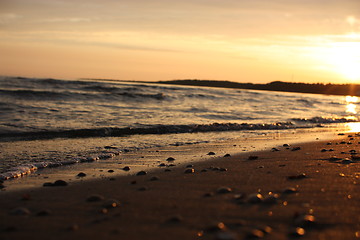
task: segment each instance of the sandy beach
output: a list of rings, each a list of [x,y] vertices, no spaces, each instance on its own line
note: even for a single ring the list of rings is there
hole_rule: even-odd
[[[169,152],[164,153],[158,168],[143,175],[135,172],[128,176],[117,176],[115,168],[112,176],[109,172],[97,180],[88,180],[86,175],[82,181],[66,182],[67,186],[40,186],[50,179],[39,179],[39,187],[11,191],[12,185],[5,182],[0,195],[0,239],[132,239],[225,239],[285,239],[301,237],[305,239],[353,239],[360,238],[360,197],[358,193],[360,184],[360,170],[358,156],[360,136],[346,134],[329,141],[316,140],[302,144],[275,146],[264,151],[226,155],[221,153],[207,153],[210,160],[176,165],[177,159],[171,161]],[[171,162],[177,166],[170,167]]]

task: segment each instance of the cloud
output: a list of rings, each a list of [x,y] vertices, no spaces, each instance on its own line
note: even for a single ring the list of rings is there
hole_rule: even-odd
[[[73,17],[71,18],[52,18],[39,20],[39,22],[48,23],[67,23],[65,22],[72,23],[86,22],[90,22],[93,20],[89,18],[85,18]]]
[[[7,24],[13,21],[15,21],[22,18],[22,16],[17,14],[11,13],[4,13],[0,14],[0,24]]]

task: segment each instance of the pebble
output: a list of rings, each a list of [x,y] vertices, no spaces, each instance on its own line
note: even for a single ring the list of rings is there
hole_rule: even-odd
[[[287,179],[292,180],[303,179],[307,177],[305,173],[300,173],[302,174],[289,176],[288,175]]]
[[[145,171],[140,171],[135,175],[140,176],[145,175],[148,173]]]
[[[347,158],[343,159],[341,162],[342,164],[346,164],[355,163],[353,161]]]
[[[175,158],[171,157],[170,157],[165,160],[169,162],[175,161]]]
[[[150,181],[158,181],[159,179],[160,178],[156,176],[152,176],[154,177],[150,178]]]
[[[247,234],[248,239],[249,238],[254,239],[254,238],[256,239],[263,238],[265,236],[264,232],[258,229],[255,229],[251,231]]]
[[[284,194],[291,194],[299,192],[298,191],[296,188],[290,187],[288,188],[287,188],[284,190],[283,191]]]
[[[271,152],[272,151],[273,152],[280,151],[280,150],[276,148],[272,148]]]
[[[225,187],[220,187],[215,191],[219,194],[223,194],[230,193],[232,192],[232,189],[229,187],[227,187],[223,186]]]
[[[62,180],[56,180],[53,185],[54,186],[67,186],[68,184],[66,181]]]
[[[108,199],[108,201],[107,199],[103,205],[104,208],[108,209],[115,208],[119,206],[120,206],[120,202],[114,199]]]
[[[178,215],[171,217],[165,221],[168,223],[179,223],[183,221],[183,217],[179,216],[181,215]]]
[[[216,155],[215,152],[210,152],[206,155]]]
[[[190,164],[185,167],[187,168],[193,168],[193,166],[194,165]]]
[[[130,171],[130,167],[128,166],[126,166],[121,169],[125,171]]]
[[[230,154],[226,154],[222,157],[231,157],[231,155]]]
[[[287,144],[283,144],[283,147],[289,147],[291,145]]]
[[[36,215],[39,216],[47,216],[51,215],[52,212],[49,210],[46,209],[44,210],[39,211]]]
[[[109,173],[113,173],[115,171],[113,170],[108,170]]]
[[[83,172],[81,172],[77,174],[77,177],[85,177],[87,175]]]
[[[300,227],[297,227],[291,230],[290,231],[289,235],[291,236],[298,237],[304,236],[306,232],[304,231],[306,230]]]
[[[247,198],[246,202],[249,203],[256,204],[254,203],[259,203],[263,202],[263,198],[264,199],[262,195],[259,193],[253,193],[255,194],[250,194]]]
[[[278,194],[271,194],[267,195],[265,198],[264,196],[263,202],[267,204],[273,204],[277,203],[279,197]]]
[[[63,186],[67,186],[68,184],[66,181],[62,180],[57,180],[53,183],[49,182],[44,183],[43,185],[44,187],[48,187]]]
[[[212,232],[212,233],[226,230],[227,228],[223,222],[219,222],[217,223],[216,223],[213,225],[208,226],[206,229],[207,232]]]
[[[195,173],[195,169],[191,168],[187,169],[183,172],[187,174]]]
[[[85,200],[88,202],[96,202],[104,200],[104,197],[100,195],[95,194],[90,196]]]
[[[307,214],[305,215],[301,215],[295,218],[294,222],[296,226],[305,227],[310,227],[314,225],[315,223],[315,217],[313,215]]]
[[[161,167],[165,167],[167,165],[164,163],[162,163],[157,166]]]
[[[294,149],[293,147],[291,151],[297,151],[302,149],[299,147],[294,147]]]
[[[214,196],[214,193],[210,192],[211,193],[206,193],[202,196],[205,197],[210,197]]]
[[[19,207],[17,208],[16,208],[12,210],[11,210],[10,214],[12,215],[23,216],[29,215],[31,214],[30,210],[24,207]]]

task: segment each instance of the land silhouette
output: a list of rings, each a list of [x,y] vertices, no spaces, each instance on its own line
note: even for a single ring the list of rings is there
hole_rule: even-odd
[[[218,87],[223,88],[246,89],[258,90],[275,91],[288,92],[309,93],[316,94],[339,95],[343,95],[360,96],[360,84],[335,84],[327,83],[329,84],[317,83],[301,83],[291,82],[275,81],[265,84],[243,83],[227,81],[211,80],[185,79],[183,80],[179,80],[159,81],[155,83],[163,84],[186,85],[195,86]]]

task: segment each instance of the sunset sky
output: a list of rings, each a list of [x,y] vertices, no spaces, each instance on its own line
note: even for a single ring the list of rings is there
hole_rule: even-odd
[[[0,75],[32,77],[45,77],[71,79],[82,78],[107,78],[129,80],[146,80],[150,81],[192,78],[264,83],[276,80],[302,82],[346,83],[351,82],[360,83],[360,0],[184,0],[17,0],[0,0]]]

